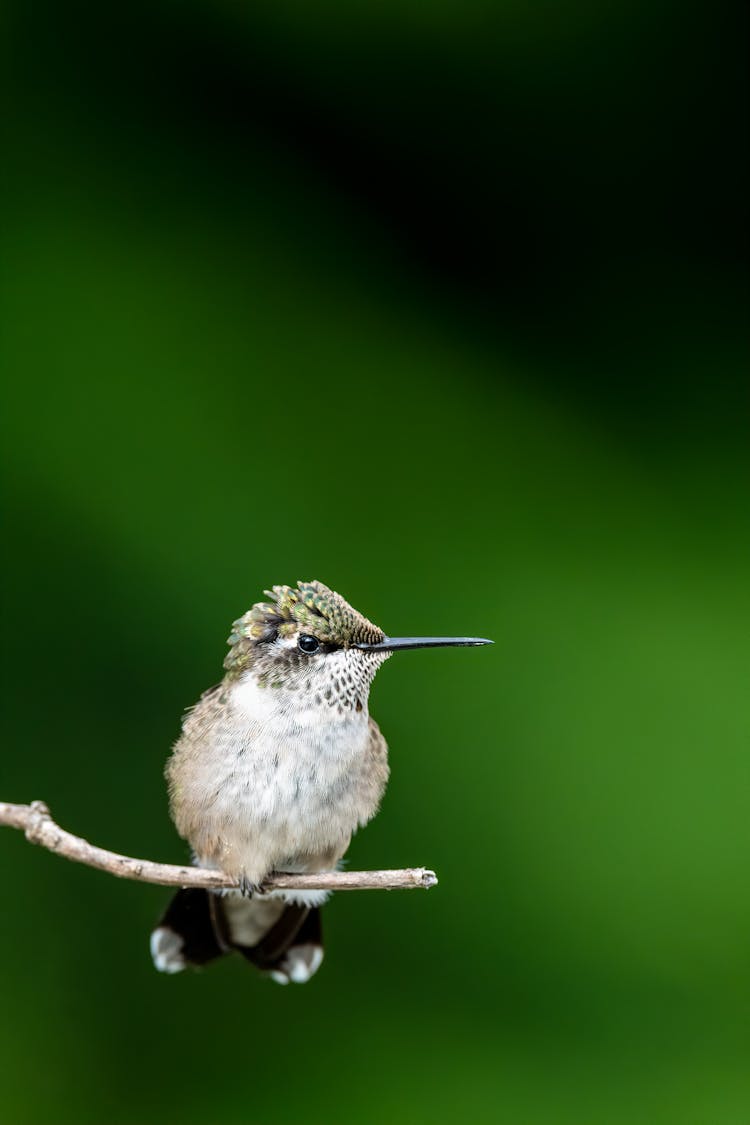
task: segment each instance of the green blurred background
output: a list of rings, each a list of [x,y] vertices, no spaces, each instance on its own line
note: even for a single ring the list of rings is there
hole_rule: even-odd
[[[404,654],[380,672],[370,704],[391,745],[392,781],[380,816],[352,845],[352,867],[433,865],[441,884],[431,893],[340,894],[326,910],[328,960],[309,986],[280,989],[232,959],[200,974],[163,978],[150,965],[146,938],[168,892],[117,881],[31,848],[18,833],[2,832],[0,1120],[8,1125],[203,1123],[629,1125],[636,1122],[725,1125],[750,1121],[750,762],[747,377],[744,313],[744,15],[739,3],[438,3],[149,3],[107,12],[96,4],[12,4],[4,10],[7,79],[2,266],[5,590],[2,800],[46,799],[62,825],[117,851],[180,862],[187,854],[169,822],[161,770],[184,708],[219,677],[228,625],[269,583],[322,578],[388,631],[488,634],[493,650]]]

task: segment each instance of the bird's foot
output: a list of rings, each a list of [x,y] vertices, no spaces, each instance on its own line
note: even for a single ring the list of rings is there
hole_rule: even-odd
[[[243,897],[250,898],[254,897],[261,892],[261,883],[254,882],[243,872],[238,879],[238,887]]]

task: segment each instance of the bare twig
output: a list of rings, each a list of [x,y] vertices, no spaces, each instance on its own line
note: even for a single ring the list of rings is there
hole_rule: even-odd
[[[121,855],[98,847],[62,829],[54,822],[46,805],[41,801],[33,801],[30,806],[0,802],[0,825],[23,830],[28,840],[64,857],[119,877],[154,884],[183,887],[210,888],[232,888],[238,886],[234,879],[218,871],[201,868],[163,864]],[[435,872],[422,868],[407,869],[355,872],[336,871],[311,874],[274,873],[264,882],[262,890],[335,890],[429,888],[437,884]]]

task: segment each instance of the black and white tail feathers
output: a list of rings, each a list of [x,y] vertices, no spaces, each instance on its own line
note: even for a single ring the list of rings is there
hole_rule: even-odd
[[[234,894],[223,896],[201,889],[186,888],[177,892],[151,936],[150,948],[155,967],[162,972],[171,973],[206,964],[225,954],[236,951],[278,983],[304,983],[316,972],[323,960],[323,951],[320,908],[269,900],[241,898]]]

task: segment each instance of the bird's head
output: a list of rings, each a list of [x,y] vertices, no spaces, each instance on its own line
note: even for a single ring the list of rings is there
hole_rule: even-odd
[[[228,642],[231,649],[223,664],[232,679],[251,671],[261,687],[313,693],[319,702],[346,709],[362,710],[366,705],[370,685],[378,668],[394,651],[415,648],[482,645],[492,643],[482,638],[390,637],[356,610],[339,594],[319,581],[298,582],[296,587],[276,586],[265,592],[267,601],[257,603],[234,623]]]

